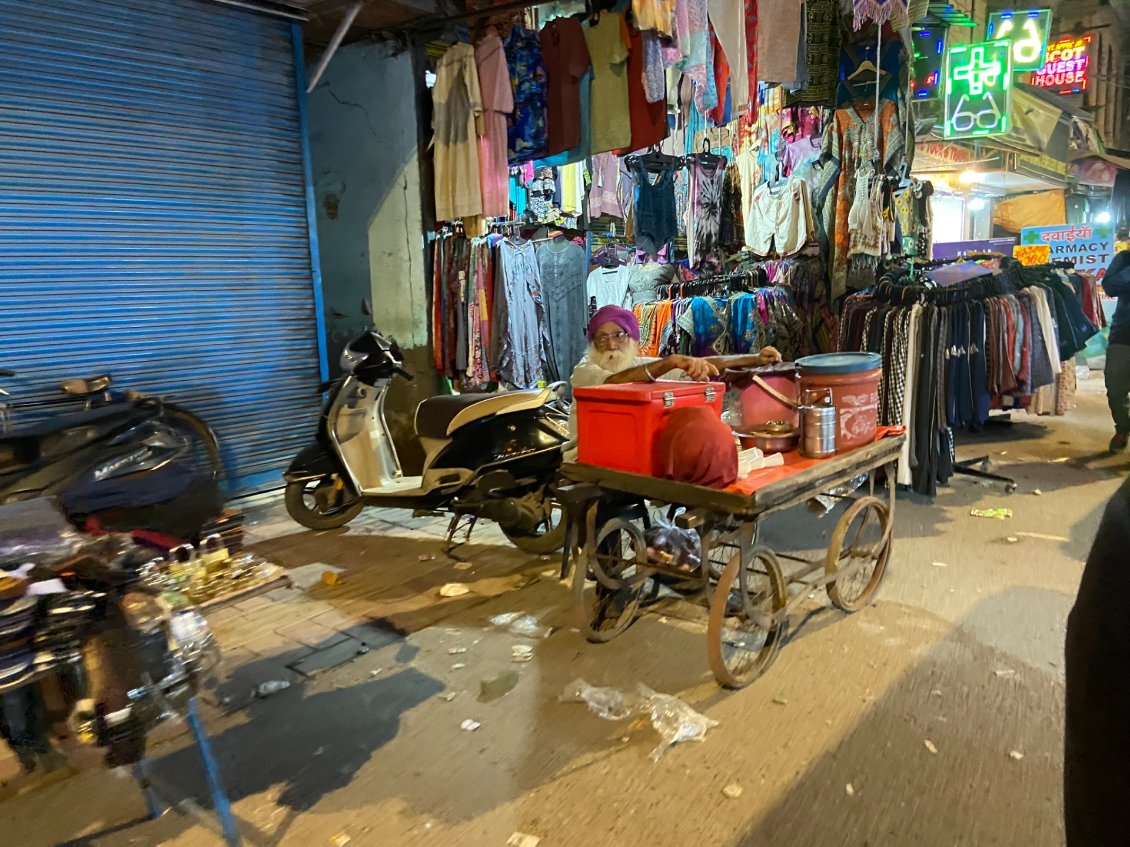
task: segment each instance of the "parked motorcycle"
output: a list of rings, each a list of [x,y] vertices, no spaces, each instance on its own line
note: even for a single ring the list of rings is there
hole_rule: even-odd
[[[109,374],[90,379],[71,379],[60,384],[64,394],[57,399],[3,403],[4,426],[0,433],[0,505],[47,496],[56,497],[73,521],[92,515],[113,514],[122,528],[158,530],[180,538],[191,537],[205,521],[219,513],[220,454],[217,437],[206,423],[188,410],[154,397],[113,392]],[[13,413],[48,414],[36,422],[9,428],[6,419]],[[13,371],[0,371],[0,377],[15,376]]]
[[[0,567],[0,736],[9,743],[26,771],[57,768],[65,759],[53,743],[60,725],[70,726],[67,734],[80,742],[105,748],[108,766],[136,763],[144,754],[147,735],[155,725],[182,712],[218,664],[219,654],[204,618],[173,585],[154,553],[132,543],[128,536],[110,535],[73,542],[67,555],[26,553],[35,543],[24,547],[18,560],[37,559],[7,573]],[[0,509],[4,513],[36,504],[22,503]]]
[[[561,384],[541,390],[443,396],[426,399],[416,408],[415,429],[426,457],[422,476],[405,477],[383,414],[387,390],[394,377],[413,378],[403,367],[403,355],[394,341],[372,328],[348,343],[340,359],[344,376],[333,385],[314,443],[300,452],[286,472],[286,506],[291,517],[307,528],[322,530],[346,525],[366,506],[413,509],[417,512],[452,514],[448,538],[449,550],[460,520],[485,518],[497,522],[508,538],[521,550],[539,555],[561,548],[566,530],[554,488],[564,445],[568,439],[567,412],[560,408]]]

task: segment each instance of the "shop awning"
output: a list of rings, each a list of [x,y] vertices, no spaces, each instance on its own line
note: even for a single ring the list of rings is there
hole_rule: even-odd
[[[1130,158],[1119,156],[1105,152],[1088,152],[1082,153],[1072,154],[1071,158],[1072,162],[1090,159],[1098,159],[1116,166],[1117,168],[1130,171]]]
[[[1102,151],[1073,154],[1069,170],[1072,177],[1081,185],[1103,188],[1113,188],[1121,170],[1130,172],[1130,158],[1121,157]]]

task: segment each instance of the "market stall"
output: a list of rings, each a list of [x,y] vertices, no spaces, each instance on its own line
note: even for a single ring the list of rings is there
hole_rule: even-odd
[[[432,96],[436,145],[436,228],[431,243],[431,337],[435,367],[454,391],[503,391],[567,380],[592,354],[585,331],[595,311],[611,305],[631,310],[639,326],[639,359],[744,355],[773,346],[787,361],[833,351],[874,353],[881,361],[876,423],[905,430],[892,482],[931,497],[956,474],[970,474],[1014,492],[1017,481],[993,471],[986,460],[957,458],[961,434],[1007,422],[1008,414],[1061,415],[1073,407],[1075,360],[1104,324],[1093,272],[1032,256],[1022,238],[1015,258],[967,241],[935,258],[935,211],[942,226],[946,205],[927,177],[953,170],[976,183],[986,163],[1013,160],[990,152],[1006,142],[1037,151],[1070,128],[1048,104],[1044,121],[1031,108],[1042,96],[1026,85],[1038,58],[1012,41],[1005,20],[993,20],[982,36],[971,18],[953,19],[927,5],[819,2],[766,8],[754,1],[647,4],[591,0],[469,16],[428,44],[437,71]],[[458,109],[465,96],[482,107],[481,123]],[[981,229],[991,226],[990,211],[979,203]],[[920,148],[931,154],[920,170],[913,168]],[[970,87],[971,74],[983,71],[983,85]],[[478,153],[461,145],[474,132]]]
[[[881,430],[871,444],[825,459],[807,459],[793,451],[779,467],[754,472],[724,490],[576,463],[564,465],[562,498],[568,509],[570,524],[569,556],[573,569],[573,589],[578,625],[591,641],[608,642],[630,626],[657,574],[676,580],[679,593],[702,601],[709,609],[706,652],[717,683],[732,688],[746,686],[767,670],[784,642],[790,613],[813,591],[825,587],[833,604],[849,613],[869,604],[883,578],[891,554],[895,483],[894,468],[906,437],[899,430]],[[839,519],[824,555],[812,561],[758,545],[759,523],[774,514],[840,488],[851,503]],[[649,549],[643,522],[630,517],[647,514],[648,503],[665,505],[674,515],[678,529],[695,531],[700,549],[697,568],[656,556]],[[857,494],[851,483],[865,475],[865,493]],[[781,559],[802,564],[791,573],[782,568]]]

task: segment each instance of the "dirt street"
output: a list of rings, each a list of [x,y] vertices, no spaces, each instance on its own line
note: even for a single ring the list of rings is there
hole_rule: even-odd
[[[789,639],[766,676],[739,693],[718,689],[707,669],[703,622],[684,610],[648,615],[607,645],[588,644],[574,629],[570,593],[551,573],[557,562],[520,555],[488,527],[464,553],[473,566],[461,571],[439,553],[442,523],[393,513],[367,516],[346,530],[318,534],[301,531],[272,503],[254,528],[261,552],[304,575],[341,567],[342,584],[298,589],[257,601],[215,623],[228,659],[229,678],[205,713],[245,842],[250,847],[347,845],[502,847],[516,831],[540,837],[540,847],[706,844],[757,847],[1062,845],[1061,800],[1064,624],[1102,508],[1124,475],[1127,459],[1104,454],[1109,428],[1098,376],[1080,382],[1079,409],[1060,419],[1016,417],[1016,425],[958,439],[960,457],[988,454],[996,468],[1016,476],[1020,488],[1014,494],[959,476],[931,502],[902,492],[897,505],[895,555],[876,604],[850,617],[829,607],[822,591],[791,619]],[[136,822],[144,807],[133,782],[94,768],[0,802],[4,844],[193,847],[222,843],[200,812],[210,804],[195,751],[182,735],[153,750],[154,773],[167,796],[195,801],[155,822]],[[562,691],[576,678],[633,691],[639,684],[680,697],[719,723],[701,743],[680,744],[652,762],[657,735],[647,722],[602,720],[580,703],[560,702]],[[772,521],[765,542],[785,550],[821,549],[835,522],[800,509]],[[521,638],[489,624],[492,614],[529,612],[556,630],[546,639]],[[511,669],[519,674],[513,690],[487,702],[480,701],[480,681]],[[248,701],[253,683],[285,674],[295,685],[267,699]],[[1012,508],[1010,521],[972,517],[971,508]],[[467,582],[470,594],[444,600],[437,590],[447,582]],[[534,648],[529,663],[512,662],[514,644]]]

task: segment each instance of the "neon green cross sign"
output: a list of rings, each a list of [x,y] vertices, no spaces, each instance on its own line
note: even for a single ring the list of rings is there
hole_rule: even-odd
[[[977,137],[1002,134],[1008,131],[1010,122],[1012,58],[1010,41],[999,40],[970,45],[953,46],[947,51],[944,103],[944,137],[948,139]]]
[[[1013,71],[1017,72],[1040,69],[1043,65],[1047,43],[1050,31],[1051,12],[1048,8],[1028,11],[997,11],[989,14],[986,32],[987,41],[1006,40],[1012,44]]]

